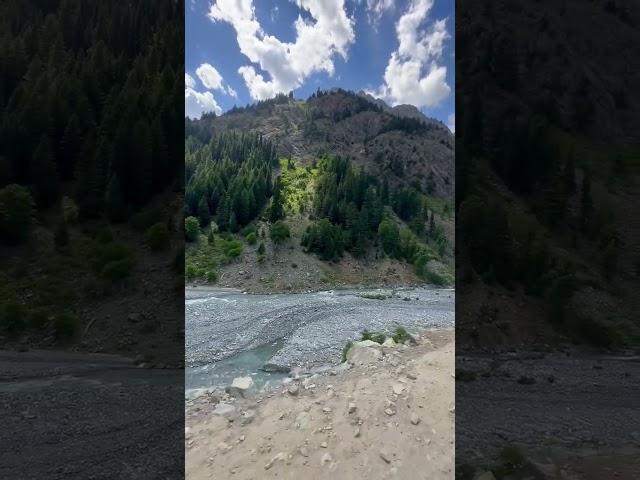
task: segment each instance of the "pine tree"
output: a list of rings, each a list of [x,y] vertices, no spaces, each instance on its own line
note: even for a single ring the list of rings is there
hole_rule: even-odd
[[[124,221],[126,217],[126,206],[124,202],[120,183],[118,177],[114,174],[111,178],[107,186],[105,197],[105,212],[108,219],[111,223],[120,223]]]
[[[41,140],[33,155],[30,165],[30,171],[37,203],[44,206],[51,204],[57,197],[59,189],[59,180],[53,155],[50,138],[45,136]]]
[[[70,180],[73,176],[77,160],[82,148],[82,134],[79,121],[78,116],[74,113],[69,120],[64,132],[61,143],[62,143],[62,157],[59,162],[61,177],[66,180]]]
[[[198,216],[200,223],[202,227],[208,226],[211,220],[211,217],[208,204],[205,196],[203,195],[200,200],[198,206]]]
[[[280,180],[280,177],[277,177],[275,183],[271,206],[269,214],[269,220],[272,224],[284,217],[284,212],[282,194],[282,188]]]
[[[429,237],[432,239],[436,238],[435,237],[436,230],[435,221],[435,214],[432,210],[429,223]]]

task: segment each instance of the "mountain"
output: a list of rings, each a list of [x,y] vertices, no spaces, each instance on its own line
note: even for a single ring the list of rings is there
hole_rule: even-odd
[[[455,138],[442,123],[426,117],[414,107],[405,105],[392,108],[380,101],[339,89],[326,92],[320,92],[303,101],[282,95],[274,99],[243,108],[235,108],[221,116],[207,116],[197,121],[187,120],[187,133],[191,127],[205,133],[203,139],[226,131],[249,132],[257,133],[276,144],[280,156],[293,158],[309,165],[319,154],[330,153],[351,158],[357,166],[364,166],[367,172],[380,178],[388,178],[392,186],[412,184],[426,192],[445,198],[453,199],[455,175],[454,161],[455,155]]]
[[[364,96],[339,89],[315,92],[308,100],[294,99],[292,95],[283,95],[241,108],[235,107],[221,116],[207,115],[198,120],[185,119],[185,212],[187,229],[186,280],[197,283],[203,282],[261,292],[334,288],[338,286],[402,286],[428,283],[447,284],[453,280],[453,207],[455,138],[443,124],[418,116],[409,108],[392,108]]]

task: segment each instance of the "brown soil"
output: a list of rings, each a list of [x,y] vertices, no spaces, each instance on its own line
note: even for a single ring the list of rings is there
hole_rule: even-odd
[[[335,376],[320,377],[310,380],[316,386],[305,389],[301,383],[298,395],[292,395],[285,390],[250,399],[235,401],[236,413],[223,417],[212,413],[214,406],[209,400],[201,400],[188,406],[186,416],[186,477],[193,480],[219,478],[250,479],[293,478],[318,479],[381,479],[385,478],[412,479],[452,479],[454,475],[454,330],[429,331],[418,337],[418,345],[414,347],[398,347],[376,364],[352,368]],[[247,411],[254,413],[252,422],[243,421]],[[349,403],[355,404],[355,410],[349,413]]]

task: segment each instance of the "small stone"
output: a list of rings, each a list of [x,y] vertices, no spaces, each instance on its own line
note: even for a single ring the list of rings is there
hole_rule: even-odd
[[[380,458],[385,462],[388,464],[391,463],[391,457],[388,452],[384,451],[386,450],[381,450],[379,453]]]
[[[333,460],[332,456],[328,453],[326,453],[322,456],[321,461],[321,465],[332,464]]]
[[[389,416],[393,416],[395,413],[395,411],[390,408],[388,408],[384,410],[385,414],[387,414]]]
[[[325,413],[331,413],[332,411],[333,410],[329,407],[325,407],[321,410]]]
[[[293,396],[297,396],[299,392],[299,386],[296,384],[289,386],[288,391],[289,394]]]
[[[286,455],[282,452],[280,452],[272,458],[264,467],[267,470],[271,468],[277,461],[283,461],[286,457]]]
[[[323,441],[320,445],[321,448],[328,448],[328,445],[326,441]]]
[[[236,409],[233,405],[228,404],[221,402],[216,407],[213,411],[214,416],[215,415],[224,416],[228,416],[234,413]]]
[[[303,446],[298,449],[298,453],[302,456],[304,457],[308,457],[309,455],[309,453],[307,448]]]
[[[239,442],[244,442],[245,438],[246,438],[245,435],[241,435],[239,438]]]
[[[359,438],[361,434],[361,432],[360,428],[356,428],[354,435],[354,438]]]
[[[410,419],[410,420],[413,425],[417,425],[419,424],[421,420],[419,416],[418,418],[418,415],[414,413],[412,413]]]
[[[255,411],[251,410],[247,410],[242,413],[241,417],[240,424],[244,426],[249,424],[254,420],[255,416]]]
[[[348,405],[348,413],[351,414],[355,412],[357,408],[356,404],[354,402],[350,402]]]
[[[417,379],[417,375],[416,374],[412,372],[408,372],[406,375],[408,379],[415,380]]]
[[[400,383],[395,383],[392,387],[393,392],[394,394],[399,395],[403,393],[405,386]]]

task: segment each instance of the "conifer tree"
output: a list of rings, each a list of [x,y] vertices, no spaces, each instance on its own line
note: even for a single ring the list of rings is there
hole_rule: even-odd
[[[198,216],[200,223],[202,227],[208,226],[211,220],[211,217],[208,204],[206,199],[204,195],[200,199],[198,206]]]

